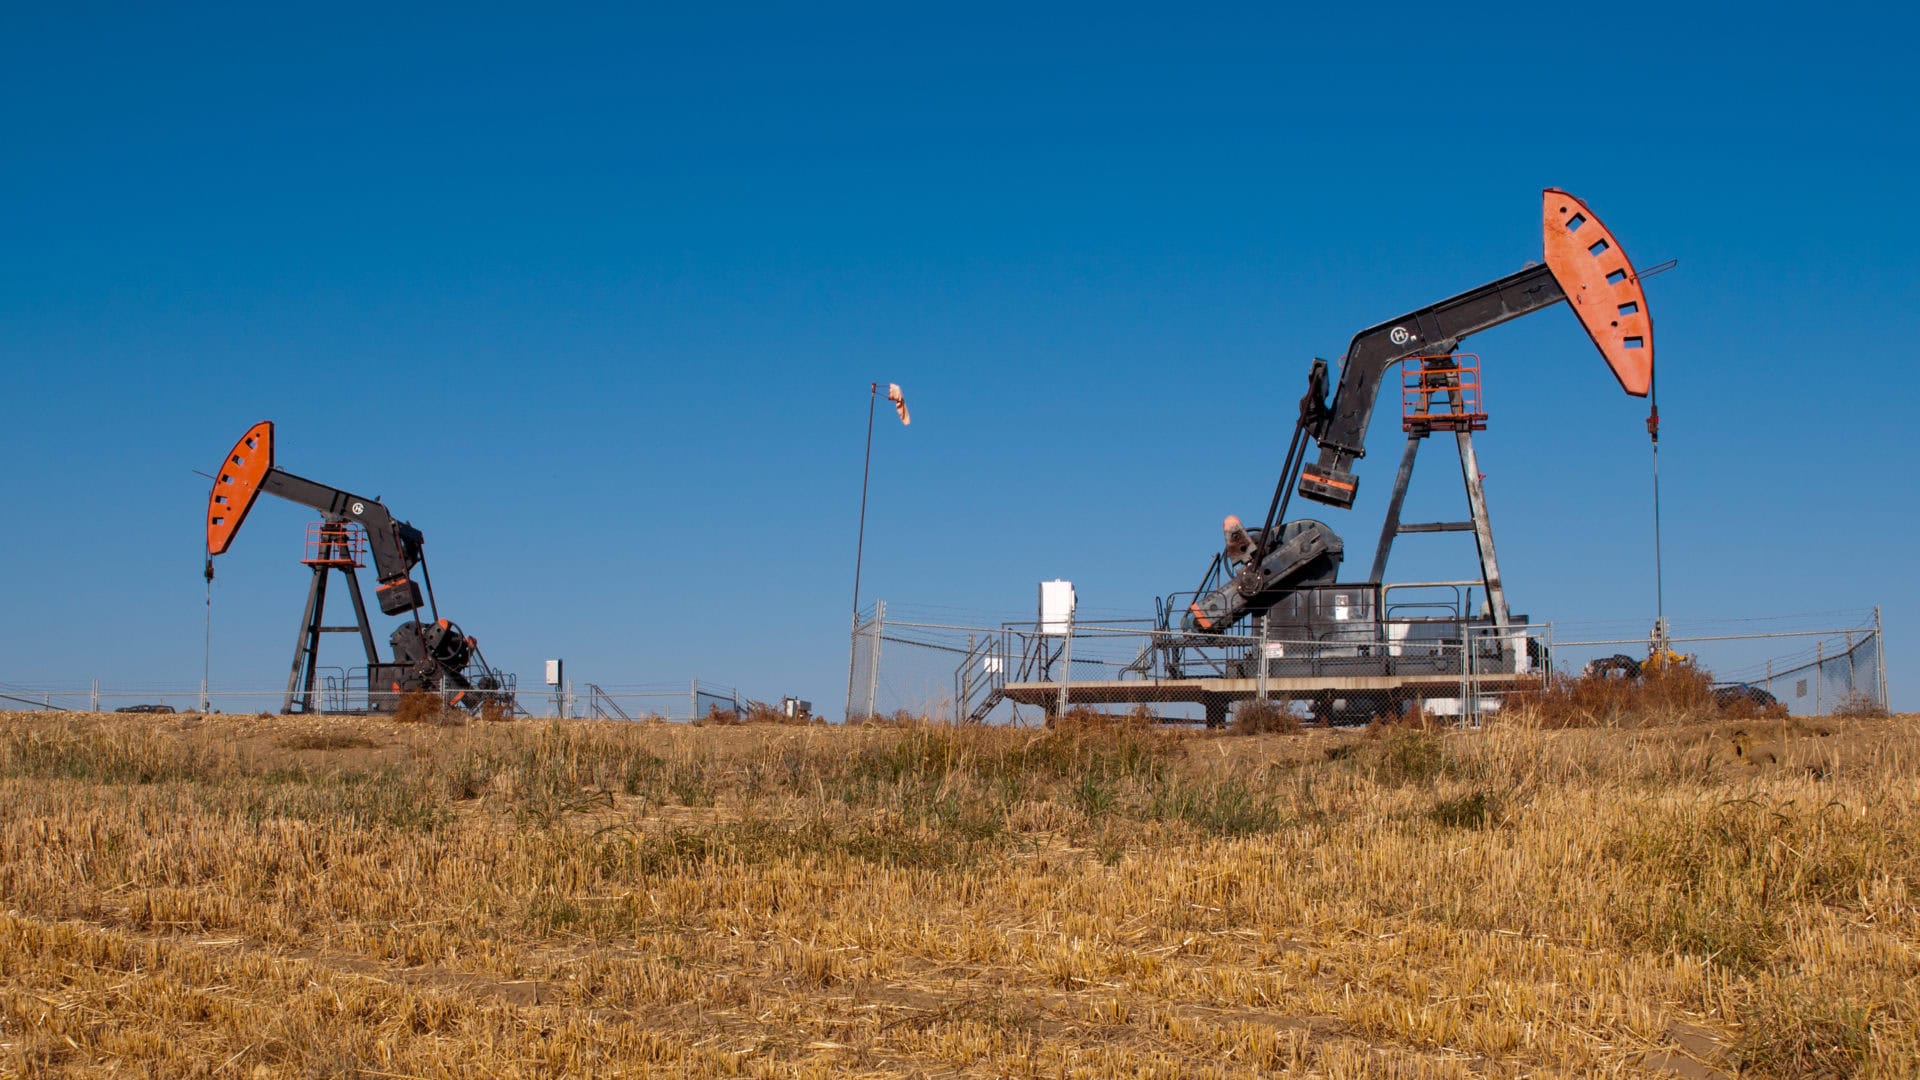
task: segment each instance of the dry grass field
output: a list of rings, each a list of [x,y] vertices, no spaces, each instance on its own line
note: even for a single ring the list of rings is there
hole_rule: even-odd
[[[518,722],[446,727],[363,718],[99,717],[15,713],[0,720],[0,1074],[31,1076],[437,1077],[675,1075],[807,1076],[1237,1076],[1272,1072],[1335,1077],[1920,1076],[1920,722],[1914,718],[1738,721],[1551,731],[1510,719],[1481,731],[1212,735],[1080,722],[1045,731]]]

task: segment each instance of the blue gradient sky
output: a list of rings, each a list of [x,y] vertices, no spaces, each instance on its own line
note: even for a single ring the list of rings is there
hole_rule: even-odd
[[[177,13],[60,9],[0,16],[0,506],[0,680],[193,683],[201,664],[203,470],[254,420],[275,419],[285,468],[383,499],[424,530],[444,609],[529,680],[550,654],[600,683],[706,678],[839,708],[867,382],[903,383],[916,424],[876,431],[865,596],[995,619],[1029,610],[1037,579],[1071,577],[1087,611],[1138,613],[1203,570],[1224,513],[1265,508],[1310,356],[1338,357],[1353,331],[1539,258],[1538,189],[1563,185],[1591,203],[1638,262],[1681,261],[1650,284],[1661,374],[1669,613],[1733,617],[1886,605],[1895,704],[1915,705],[1914,400],[1900,344],[1919,304],[1909,10],[1701,13],[1665,6],[1588,32],[1544,16],[1457,16],[1368,5],[1283,15],[1275,5],[1172,16],[1116,5],[631,10],[627,13],[342,10],[315,16],[257,5]],[[1540,619],[1652,618],[1645,403],[1624,397],[1564,308],[1481,336],[1494,423],[1479,445],[1514,605]],[[307,511],[264,501],[221,568],[215,599],[215,687],[281,683],[305,583],[296,560]],[[1400,443],[1391,407],[1382,407],[1354,512],[1327,511],[1363,574]],[[1464,576],[1471,547],[1460,537],[1409,542],[1393,577]],[[1429,456],[1409,518],[1450,516],[1458,484]]]

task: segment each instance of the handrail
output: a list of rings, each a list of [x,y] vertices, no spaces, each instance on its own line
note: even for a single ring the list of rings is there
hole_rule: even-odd
[[[589,711],[598,719],[619,719],[630,722],[633,718],[622,709],[614,699],[595,683],[586,683],[589,693]]]
[[[979,722],[999,700],[999,693],[1006,679],[1006,663],[1001,641],[989,634],[976,643],[971,643],[955,673],[956,720]]]

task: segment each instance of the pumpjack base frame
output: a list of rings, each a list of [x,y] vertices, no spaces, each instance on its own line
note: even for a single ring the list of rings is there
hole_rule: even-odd
[[[1325,706],[1345,697],[1360,697],[1379,704],[1382,711],[1419,700],[1459,698],[1463,689],[1460,675],[1355,675],[1271,676],[1263,684],[1255,677],[1217,677],[1155,680],[1117,680],[1009,683],[998,690],[1001,700],[1053,710],[1058,708],[1064,691],[1067,707],[1079,705],[1196,704],[1205,709],[1205,722],[1214,727],[1224,721],[1232,704],[1263,696],[1274,702],[1295,702]],[[1473,693],[1490,695],[1541,688],[1544,678],[1538,673],[1493,673],[1474,675]]]

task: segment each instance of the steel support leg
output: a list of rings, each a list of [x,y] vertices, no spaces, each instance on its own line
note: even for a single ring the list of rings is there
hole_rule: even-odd
[[[1409,434],[1383,524],[1368,582],[1379,585],[1384,579],[1385,569],[1394,540],[1398,533],[1401,513],[1419,447],[1425,435]]]
[[[355,612],[357,624],[370,674],[372,666],[380,662],[379,653],[355,572],[351,566],[343,566],[339,568],[348,580],[349,593]]]
[[[301,623],[286,693],[283,702],[283,713],[294,713],[296,699],[301,703],[300,711],[312,711],[312,682],[316,666],[321,622],[323,616],[327,568],[316,564],[313,568],[313,577]]]
[[[1509,623],[1507,603],[1498,567],[1484,490],[1469,430],[1462,429],[1456,432],[1463,478],[1470,506],[1472,524],[1491,616],[1495,627],[1504,632]]]

